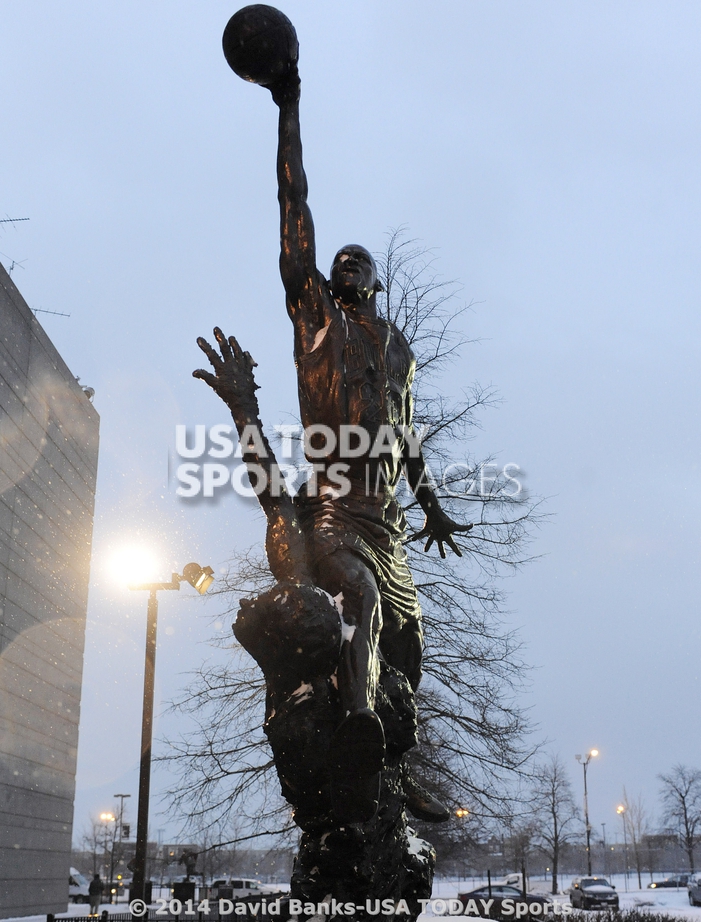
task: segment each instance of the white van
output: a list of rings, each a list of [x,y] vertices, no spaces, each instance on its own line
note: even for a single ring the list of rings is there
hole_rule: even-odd
[[[231,878],[227,880],[215,880],[211,886],[214,891],[213,896],[217,899],[221,898],[233,900],[254,897],[263,897],[268,898],[273,895],[282,895],[279,887],[264,884],[256,880],[236,878]]]

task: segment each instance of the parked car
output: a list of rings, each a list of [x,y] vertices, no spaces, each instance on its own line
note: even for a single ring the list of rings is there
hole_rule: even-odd
[[[513,919],[515,906],[519,902],[525,902],[530,905],[539,904],[538,910],[524,918],[542,918],[548,915],[547,906],[552,906],[552,900],[539,894],[533,894],[527,893],[524,898],[522,890],[510,885],[492,883],[491,887],[483,886],[471,891],[458,894],[458,898],[462,903],[464,911],[469,901],[473,900],[477,905],[478,915],[484,915],[484,905],[481,901],[494,900],[488,911],[489,918],[500,919]]]
[[[686,887],[688,883],[690,875],[688,874],[678,874],[659,881],[655,881],[648,884],[648,888],[654,889],[667,888],[679,888]]]
[[[582,909],[610,909],[615,911],[619,910],[619,897],[614,886],[610,884],[606,878],[595,876],[574,879],[569,891],[572,907]]]
[[[70,868],[69,877],[69,901],[76,903],[89,903],[89,884],[87,879],[75,868]]]
[[[701,874],[695,874],[690,876],[687,884],[689,901],[691,906],[701,906]]]
[[[212,895],[214,899],[227,899],[231,900],[244,899],[251,897],[263,897],[268,898],[285,895],[277,886],[263,884],[259,881],[250,879],[231,878],[215,880],[212,885]]]

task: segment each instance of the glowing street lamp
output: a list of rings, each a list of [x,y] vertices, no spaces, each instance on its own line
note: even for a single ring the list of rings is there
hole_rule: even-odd
[[[202,567],[195,563],[189,563],[183,569],[183,576],[180,578],[189,582],[198,593],[204,595],[214,581],[213,571],[211,567],[206,566]]]
[[[591,832],[591,826],[589,821],[588,806],[587,781],[587,768],[590,761],[599,755],[598,749],[591,749],[583,760],[581,754],[575,756],[576,760],[582,764],[584,779],[584,806],[586,839],[587,865],[589,877],[592,873],[591,854],[590,842]]]
[[[458,818],[465,818],[469,816],[469,810],[465,808],[458,808],[455,812],[455,816]]]
[[[150,592],[148,600],[141,747],[141,752],[135,854],[131,865],[133,876],[130,899],[145,899],[145,881],[152,743],[155,665],[158,604],[157,595],[158,590],[180,590],[180,582],[188,582],[201,594],[205,594],[214,580],[212,568],[192,562],[184,566],[182,575],[173,572],[171,582],[157,582],[128,585],[130,590]]]

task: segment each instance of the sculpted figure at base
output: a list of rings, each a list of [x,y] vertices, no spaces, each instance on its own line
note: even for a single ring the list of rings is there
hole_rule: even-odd
[[[226,58],[239,75],[268,87],[279,110],[277,173],[281,226],[280,270],[293,329],[301,415],[306,434],[305,453],[316,471],[292,502],[284,489],[259,495],[268,520],[266,551],[278,586],[268,594],[242,604],[235,628],[237,638],[258,661],[266,677],[268,700],[265,726],[285,796],[295,808],[295,820],[305,832],[293,875],[292,892],[311,899],[325,895],[406,898],[414,911],[417,899],[429,896],[434,858],[428,844],[412,845],[404,808],[425,820],[440,822],[450,813],[412,778],[403,756],[416,742],[415,692],[421,679],[422,636],[420,607],[402,543],[407,525],[395,489],[404,473],[426,517],[420,536],[445,556],[445,544],[460,556],[453,534],[473,527],[455,523],[443,512],[427,480],[424,460],[412,423],[412,383],[416,361],[401,330],[377,314],[376,295],[382,289],[373,257],[362,245],[346,245],[336,253],[328,282],[317,266],[314,227],[308,204],[300,131],[296,34],[288,19],[271,7],[255,4],[234,15],[223,36]],[[230,408],[242,441],[243,457],[251,473],[262,468],[271,484],[282,480],[260,424],[251,357],[215,327],[219,352],[198,339],[214,370],[194,372],[212,387]],[[249,441],[252,426],[259,437]]]

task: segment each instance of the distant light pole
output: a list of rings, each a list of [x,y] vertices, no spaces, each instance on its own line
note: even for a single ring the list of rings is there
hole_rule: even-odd
[[[607,878],[609,874],[608,869],[609,864],[608,859],[608,855],[606,843],[606,823],[602,821],[602,838],[604,854],[604,872]]]
[[[628,865],[627,842],[627,827],[625,815],[626,809],[625,805],[622,804],[617,807],[616,813],[621,817],[623,825],[624,845],[624,857],[625,867],[624,871],[625,875],[625,890],[628,891]]]
[[[123,830],[124,806],[124,799],[131,797],[131,794],[115,794],[112,796],[116,799],[120,799],[119,826],[119,861],[122,862],[123,856],[122,844]],[[115,901],[117,904],[119,897],[119,892],[117,891]]]
[[[109,890],[109,902],[111,905],[112,899],[112,881],[114,870],[114,834],[112,837],[112,847],[110,851]],[[115,818],[113,814],[109,812],[104,812],[100,814],[100,818],[105,825],[105,852],[107,851],[108,833],[108,824],[111,822],[115,822]]]
[[[132,590],[150,592],[148,601],[142,724],[141,751],[135,855],[131,865],[133,876],[129,899],[145,899],[145,882],[151,762],[156,642],[158,605],[157,594],[158,590],[180,590],[180,581],[187,581],[201,594],[205,594],[214,580],[212,567],[201,567],[195,563],[189,563],[184,567],[182,576],[173,572],[171,582],[146,583],[128,586]]]
[[[588,805],[587,782],[587,767],[592,758],[599,755],[598,749],[591,749],[587,754],[584,760],[580,754],[575,756],[576,760],[582,764],[584,780],[584,809],[586,837],[587,867],[587,872],[591,877],[592,871],[590,840],[591,836],[591,826],[589,820]]]

